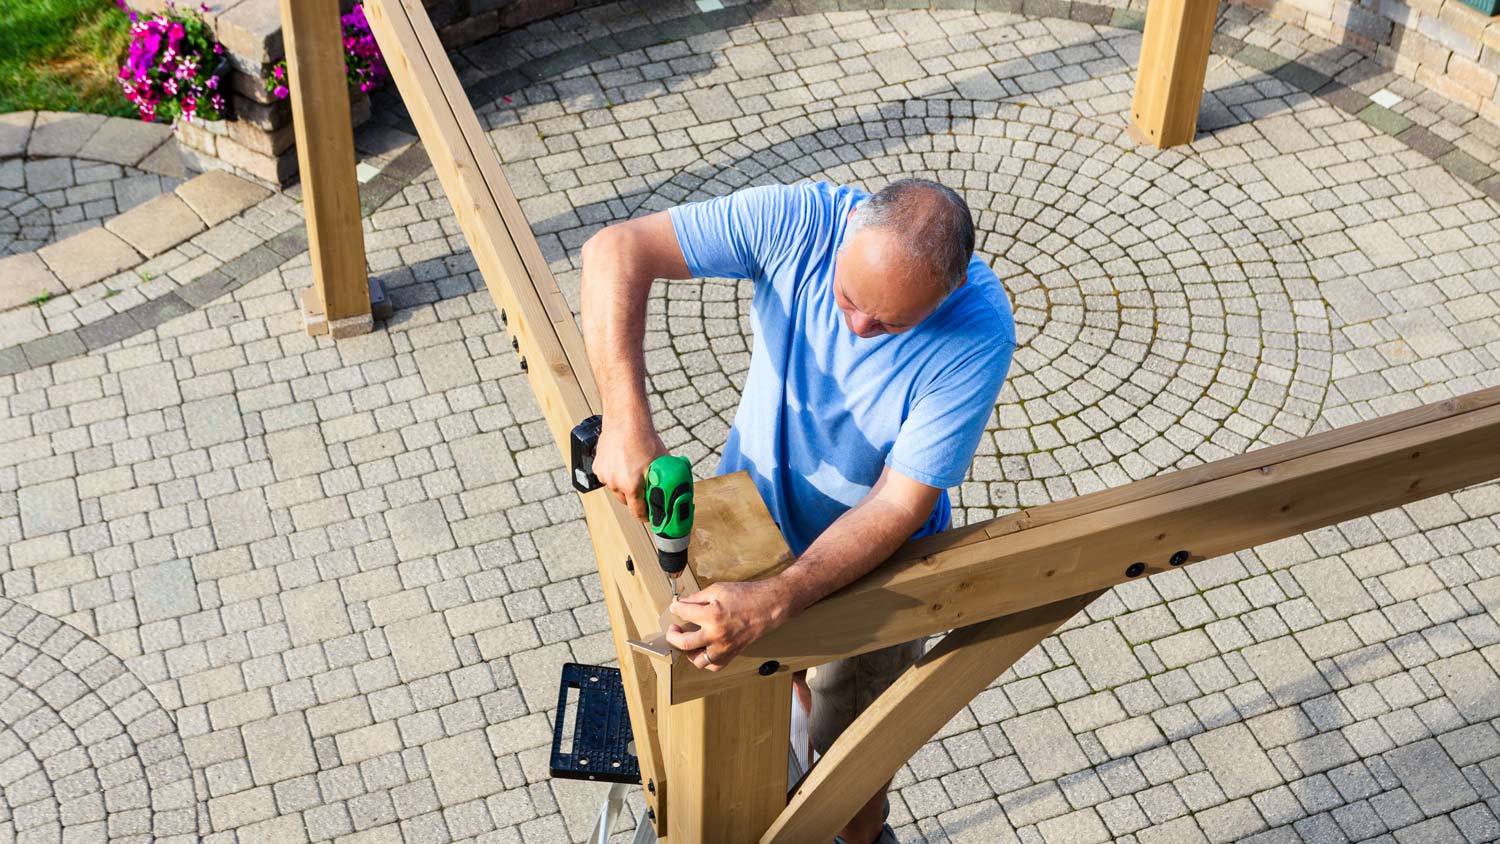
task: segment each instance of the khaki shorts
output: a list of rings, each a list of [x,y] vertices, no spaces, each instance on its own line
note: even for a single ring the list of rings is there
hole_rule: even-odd
[[[835,739],[883,692],[909,667],[924,654],[924,638],[825,664],[809,670],[807,680],[813,700],[809,729],[813,747],[820,754],[826,754]]]

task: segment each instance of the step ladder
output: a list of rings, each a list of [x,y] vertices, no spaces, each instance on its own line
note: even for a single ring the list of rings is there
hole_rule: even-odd
[[[589,840],[590,844],[608,844],[611,831],[620,813],[630,786],[641,784],[639,764],[633,748],[633,737],[619,669],[566,662],[561,676],[550,763],[550,773],[555,778],[610,782],[610,787]],[[654,844],[657,840],[653,826],[644,816],[637,826],[633,844]]]

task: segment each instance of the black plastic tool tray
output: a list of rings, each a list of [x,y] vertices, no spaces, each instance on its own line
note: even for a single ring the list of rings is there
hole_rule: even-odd
[[[606,667],[568,663],[563,666],[553,738],[550,768],[552,777],[626,783],[640,783],[639,761],[630,749],[633,737],[619,669]],[[570,687],[576,694],[574,725],[570,752],[563,753],[566,707]]]

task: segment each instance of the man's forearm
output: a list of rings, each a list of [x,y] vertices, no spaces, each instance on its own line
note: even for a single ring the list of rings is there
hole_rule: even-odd
[[[789,617],[794,617],[820,599],[868,573],[891,556],[906,540],[916,528],[910,511],[877,497],[866,500],[848,511],[825,530],[793,565],[777,576],[785,591]]]
[[[646,303],[653,278],[631,263],[617,236],[600,233],[585,244],[580,285],[582,327],[587,355],[600,390],[604,413],[607,417],[634,423],[651,420],[645,391],[643,346]]]

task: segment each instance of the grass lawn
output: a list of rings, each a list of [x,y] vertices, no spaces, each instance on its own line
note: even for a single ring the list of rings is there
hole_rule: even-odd
[[[135,109],[127,102],[114,80],[129,40],[129,21],[113,0],[0,0],[0,105],[0,113],[31,109],[93,112],[133,117]]]

